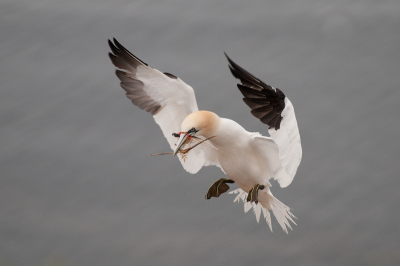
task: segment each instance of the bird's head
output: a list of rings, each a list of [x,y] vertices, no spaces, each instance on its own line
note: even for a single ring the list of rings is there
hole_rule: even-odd
[[[212,112],[206,111],[199,111],[192,113],[185,118],[181,125],[180,132],[180,136],[174,154],[175,155],[184,144],[189,137],[197,136],[203,136],[204,138],[208,138],[214,135],[218,127],[219,123],[219,116]]]

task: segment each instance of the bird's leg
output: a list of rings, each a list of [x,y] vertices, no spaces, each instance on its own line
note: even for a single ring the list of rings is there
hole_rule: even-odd
[[[258,191],[261,190],[262,190],[266,187],[263,185],[256,184],[248,193],[247,200],[247,202],[255,202],[257,205],[258,201]]]
[[[226,183],[234,183],[234,181],[230,179],[221,178],[213,183],[208,190],[205,197],[206,199],[210,199],[212,197],[219,197],[219,196],[227,191],[228,191],[229,187]]]

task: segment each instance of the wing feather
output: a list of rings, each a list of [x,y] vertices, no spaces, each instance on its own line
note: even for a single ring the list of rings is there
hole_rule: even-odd
[[[263,149],[259,151],[264,154],[273,176],[280,183],[281,187],[286,187],[291,183],[296,173],[302,157],[302,150],[300,136],[297,123],[292,103],[279,88],[274,89],[235,63],[225,54],[230,64],[229,68],[234,77],[240,79],[242,84],[238,84],[238,88],[244,96],[243,100],[251,109],[252,115],[258,118],[263,123],[268,125],[271,138],[261,137],[256,137],[256,140]],[[270,143],[273,142],[275,146]]]
[[[283,116],[280,130],[276,130],[270,129],[268,130],[271,137],[279,147],[279,156],[281,163],[283,167],[290,177],[291,178],[281,179],[280,183],[281,187],[285,187],[289,185],[292,181],[296,173],[302,158],[302,149],[300,136],[296,118],[293,106],[289,99],[286,96],[285,101],[285,108],[283,111]]]
[[[112,53],[108,53],[113,64],[117,67],[116,74],[121,81],[120,85],[126,92],[126,96],[131,100],[133,104],[146,111],[152,114],[155,121],[160,127],[172,150],[174,150],[177,139],[171,134],[179,132],[182,121],[192,112],[198,111],[198,108],[193,89],[177,77],[169,73],[163,73],[151,67],[130,52],[115,39],[108,41]],[[189,152],[186,158],[179,158],[185,170],[191,173],[195,173],[200,170],[203,166],[211,165],[216,165],[220,167],[217,157],[217,153],[211,146],[202,144]]]

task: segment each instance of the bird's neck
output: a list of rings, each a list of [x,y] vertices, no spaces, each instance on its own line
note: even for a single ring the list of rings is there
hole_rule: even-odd
[[[229,119],[220,118],[218,125],[212,134],[216,136],[211,140],[212,144],[216,146],[219,150],[221,148],[232,147],[238,145],[242,145],[248,141],[248,137],[250,133],[245,130],[244,128],[234,121]]]

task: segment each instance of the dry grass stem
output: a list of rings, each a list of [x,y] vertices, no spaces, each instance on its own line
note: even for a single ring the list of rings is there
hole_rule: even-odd
[[[181,149],[177,152],[183,157],[181,158],[185,160],[188,152],[204,142],[213,138],[217,136],[213,136],[211,137],[210,137],[200,141],[199,140],[198,138],[193,138],[197,141],[199,141],[198,143],[193,146],[186,149]],[[151,156],[165,155],[169,154],[173,154],[173,152],[164,152],[166,153],[151,154]]]

